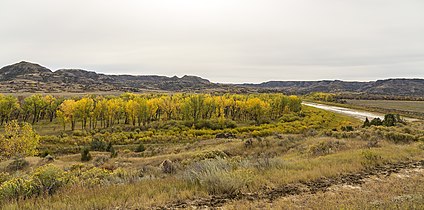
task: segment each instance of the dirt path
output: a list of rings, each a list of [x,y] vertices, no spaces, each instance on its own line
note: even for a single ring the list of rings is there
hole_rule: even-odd
[[[155,209],[171,209],[194,208],[213,208],[220,207],[229,202],[235,200],[265,200],[271,202],[276,199],[291,195],[297,195],[305,193],[313,194],[319,192],[326,192],[330,187],[338,185],[360,185],[364,183],[366,179],[375,176],[389,176],[393,173],[398,173],[404,169],[424,169],[424,160],[420,160],[422,161],[408,162],[392,163],[364,170],[359,172],[343,174],[338,176],[319,179],[305,182],[301,182],[292,184],[288,184],[279,188],[271,189],[265,189],[259,192],[253,193],[244,193],[237,195],[232,195],[212,196],[208,198],[201,198],[193,200],[182,200],[165,206],[154,208]]]
[[[329,111],[346,115],[362,120],[366,120],[364,119],[367,118],[370,120],[374,118],[377,118],[384,119],[384,114],[378,113],[369,112],[360,110],[357,110],[349,108],[334,106],[323,104],[308,102],[303,102],[302,104],[304,105],[313,107]],[[419,119],[409,118],[403,118],[407,121],[416,121]]]

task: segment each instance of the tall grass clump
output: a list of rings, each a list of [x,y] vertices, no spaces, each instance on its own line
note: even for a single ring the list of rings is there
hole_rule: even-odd
[[[252,174],[250,170],[240,168],[230,163],[226,160],[221,158],[215,159],[208,159],[196,162],[189,166],[187,168],[183,173],[183,179],[194,185],[198,185],[205,188],[211,195],[224,194],[235,195],[239,193],[244,189],[249,188],[249,186],[252,182]]]

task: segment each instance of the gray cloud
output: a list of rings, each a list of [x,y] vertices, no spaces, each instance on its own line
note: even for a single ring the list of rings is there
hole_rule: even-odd
[[[323,79],[368,80],[393,77],[424,77],[424,0],[341,0],[217,0],[213,1],[199,0],[39,0],[1,0],[0,5],[0,63],[4,65],[23,60],[37,62],[53,69],[62,68],[82,68],[110,74],[155,74],[172,76],[188,74],[197,75],[219,82],[259,82],[267,80],[314,80]]]

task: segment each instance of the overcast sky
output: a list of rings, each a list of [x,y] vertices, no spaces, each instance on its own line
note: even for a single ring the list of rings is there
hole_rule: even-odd
[[[196,75],[209,79],[214,82],[259,82],[271,80],[314,80],[331,79],[354,80],[372,80],[397,77],[408,78],[424,78],[424,0],[0,0],[0,67],[23,60],[38,63],[53,70],[61,68],[80,68],[110,74],[133,74],[142,75],[151,74],[171,76]]]

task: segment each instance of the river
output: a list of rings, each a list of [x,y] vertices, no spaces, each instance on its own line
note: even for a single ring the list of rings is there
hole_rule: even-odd
[[[360,110],[356,110],[354,109],[341,107],[328,105],[315,103],[311,102],[302,102],[303,105],[305,105],[325,110],[350,116],[361,120],[365,120],[366,117],[370,120],[374,119],[372,118],[377,118],[384,119],[384,114],[378,113],[369,112]],[[408,121],[414,121],[418,119],[408,118],[403,118]]]

